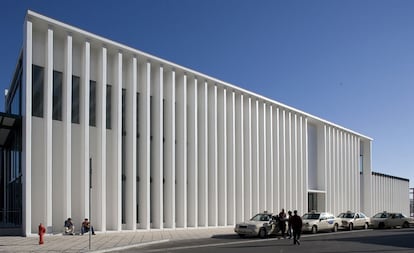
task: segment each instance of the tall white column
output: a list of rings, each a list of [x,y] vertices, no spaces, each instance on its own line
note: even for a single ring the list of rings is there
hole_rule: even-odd
[[[163,228],[163,137],[163,86],[163,73],[164,71],[162,66],[154,66],[151,77],[153,90],[152,95],[152,105],[151,116],[152,120],[151,127],[152,136],[151,151],[151,175],[152,179],[151,190],[152,197],[151,201],[152,225],[153,228]]]
[[[52,180],[52,153],[53,149],[52,144],[52,135],[53,131],[52,126],[52,117],[53,95],[53,30],[49,28],[47,31],[46,60],[45,65],[46,75],[44,89],[44,120],[45,124],[44,130],[44,154],[45,168],[46,172],[45,185],[46,212],[44,213],[45,217],[44,218],[45,224],[44,224],[47,228],[47,232],[52,232],[53,201],[52,196],[53,189]]]
[[[227,156],[227,104],[226,100],[227,98],[226,89],[219,87],[217,89],[217,155],[218,167],[217,172],[218,194],[218,225],[223,226],[227,225],[227,161],[228,157]]]
[[[138,121],[139,127],[139,171],[138,175],[139,179],[139,220],[140,228],[146,229],[150,229],[150,88],[151,82],[150,84],[151,62],[143,62],[139,72],[140,85],[141,90],[139,102],[139,117]]]
[[[102,231],[106,231],[106,211],[107,205],[106,196],[107,192],[106,187],[106,121],[107,110],[106,112],[107,96],[107,48],[101,47],[99,54],[99,73],[97,89],[97,129],[97,141],[98,141],[96,158],[93,161],[93,170],[95,171],[97,180],[92,184],[97,197],[94,201],[96,208],[95,212],[96,216],[94,219],[94,228]]]
[[[125,110],[126,126],[126,150],[122,151],[126,153],[126,159],[125,174],[126,178],[125,205],[125,220],[127,229],[136,230],[136,201],[136,193],[137,161],[137,89],[137,58],[133,57],[129,63],[128,73],[129,79],[126,85],[126,106]]]
[[[63,113],[62,117],[63,123],[63,169],[64,173],[63,184],[64,191],[63,202],[63,217],[72,217],[71,192],[71,169],[72,159],[71,154],[72,144],[71,140],[72,136],[71,131],[71,120],[72,98],[72,36],[67,34],[65,44],[65,67],[63,75],[64,77],[63,81],[62,98],[62,105]]]
[[[122,154],[121,156],[122,148],[122,91],[123,75],[122,77],[123,69],[123,56],[121,52],[115,54],[115,81],[112,87],[113,102],[112,115],[112,148],[113,152],[112,159],[112,174],[110,178],[113,188],[111,189],[112,209],[112,214],[110,218],[113,230],[120,231],[122,228]]]
[[[177,76],[176,85],[176,104],[177,108],[176,119],[176,139],[177,143],[176,156],[176,227],[187,227],[187,76],[185,73]]]
[[[198,207],[199,213],[198,226],[208,226],[208,219],[209,213],[208,204],[209,206],[208,197],[209,186],[208,183],[208,170],[209,166],[208,153],[208,139],[209,135],[208,130],[208,85],[207,81],[205,81],[200,83],[200,86],[198,90],[199,97],[198,102],[199,109],[198,126],[199,135],[198,146],[198,162],[199,174]]]
[[[208,87],[208,108],[209,106],[208,115],[208,164],[209,162],[208,171],[208,218],[210,226],[218,226],[218,201],[217,168],[218,164],[217,155],[217,85],[212,85]]]
[[[33,41],[32,24],[33,23],[26,18],[24,26],[23,43],[23,80],[22,89],[23,93],[22,98],[22,114],[24,115],[22,123],[22,196],[22,211],[23,209],[22,218],[22,226],[24,235],[29,236],[32,232],[32,215],[31,211],[32,207],[32,169],[31,165],[32,157],[32,87],[32,61],[33,57],[32,46]]]
[[[259,145],[258,148],[259,154],[258,152],[259,164],[259,200],[260,198],[259,207],[259,211],[268,211],[267,198],[268,192],[267,187],[269,178],[267,176],[267,164],[266,155],[267,151],[266,144],[267,132],[266,127],[267,129],[266,122],[266,103],[259,103],[257,108],[258,112],[258,140]]]
[[[82,199],[81,208],[81,214],[84,218],[89,216],[89,106],[90,98],[89,100],[90,86],[90,43],[86,41],[83,46],[83,64],[81,81],[80,88],[80,123],[82,140],[81,149],[81,177],[79,181],[80,183],[81,192],[82,196],[78,196]]]
[[[259,184],[260,184],[259,175],[260,166],[259,161],[259,100],[253,99],[251,106],[251,116],[252,114],[251,121],[251,159],[252,168],[251,166],[252,176],[251,180],[252,184],[252,204],[251,208],[252,212],[252,215],[259,212],[260,199]]]
[[[245,183],[244,175],[245,177],[244,166],[244,119],[244,113],[243,115],[244,107],[243,100],[244,96],[241,94],[235,94],[235,153],[236,161],[235,159],[236,168],[235,177],[237,182],[235,187],[236,193],[236,222],[244,221],[245,217],[245,186],[244,181]]]
[[[244,130],[243,134],[244,138],[244,184],[245,188],[244,197],[244,220],[252,218],[252,148],[251,150],[252,144],[252,139],[251,134],[252,136],[251,127],[252,123],[251,110],[251,99],[249,96],[244,104],[243,113],[243,117],[245,118],[244,123]]]
[[[227,94],[226,103],[227,115],[226,119],[227,133],[227,148],[226,152],[227,160],[227,219],[227,225],[235,225],[237,216],[236,209],[236,181],[236,162],[236,126],[235,115],[236,111],[235,104],[235,93],[230,90]]]
[[[197,78],[193,78],[188,80],[188,112],[187,119],[188,129],[188,165],[187,163],[188,173],[187,177],[188,179],[188,201],[187,205],[188,211],[187,210],[188,220],[188,227],[197,227],[198,225],[198,158],[198,126],[197,122],[198,114],[198,89],[197,91],[198,82]]]
[[[273,137],[274,138],[273,122],[274,118],[273,113],[274,106],[270,105],[266,107],[265,117],[266,115],[266,144],[265,148],[266,154],[266,170],[267,184],[266,191],[268,191],[267,196],[267,210],[272,213],[274,209],[274,174],[275,170],[274,163],[274,151],[273,147],[274,143]]]
[[[280,136],[280,118],[279,109],[277,106],[274,111],[275,112],[274,121],[275,119],[274,126],[274,150],[274,170],[275,170],[273,175],[274,191],[277,194],[274,194],[273,199],[274,201],[273,212],[278,212],[281,206],[280,195],[280,188],[281,190],[280,183],[280,176],[281,178],[280,171],[281,166],[280,159],[280,152],[281,148],[280,141],[281,143]]]
[[[165,181],[164,188],[164,204],[165,226],[167,228],[175,228],[175,159],[175,134],[175,89],[175,70],[166,71],[164,83],[165,97],[165,126],[164,130],[165,134],[165,146],[164,173]]]

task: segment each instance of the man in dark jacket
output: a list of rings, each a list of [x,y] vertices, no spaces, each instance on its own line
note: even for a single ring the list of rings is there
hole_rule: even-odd
[[[299,241],[302,229],[302,219],[301,217],[297,215],[297,210],[294,210],[294,214],[290,220],[293,232],[294,244],[296,244],[300,245],[300,241]]]

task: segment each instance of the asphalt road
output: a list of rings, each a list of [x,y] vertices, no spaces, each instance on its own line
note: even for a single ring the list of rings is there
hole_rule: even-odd
[[[288,253],[304,252],[308,253],[317,252],[333,252],[337,253],[346,252],[410,252],[414,252],[414,227],[407,229],[371,230],[342,231],[335,233],[330,233],[306,234],[302,235],[300,246],[294,245],[292,240],[275,238],[262,239],[252,238],[239,238],[236,234],[222,235],[202,240],[188,240],[172,241],[149,246],[126,250],[121,252],[128,253],[136,252],[145,253],[165,252],[184,253],[191,253],[189,252],[204,253],[210,252],[219,253],[225,252],[228,253],[242,253],[246,252],[265,253],[271,252]]]

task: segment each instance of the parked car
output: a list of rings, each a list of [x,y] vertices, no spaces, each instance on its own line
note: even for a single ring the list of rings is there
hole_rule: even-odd
[[[263,213],[259,213],[255,215],[248,221],[236,224],[234,230],[240,237],[249,236],[258,236],[261,238],[265,238],[270,235],[273,235],[279,233],[278,218],[270,213],[264,212]]]
[[[364,213],[360,212],[354,212],[348,211],[344,213],[341,213],[336,217],[340,219],[340,227],[348,230],[352,230],[355,228],[359,228],[368,229],[370,225],[370,218],[365,215]]]
[[[378,213],[371,218],[371,224],[373,228],[393,228],[398,227],[407,228],[411,226],[409,225],[414,225],[414,221],[413,218],[409,217],[406,216],[401,213],[387,212],[386,211]]]
[[[303,224],[302,230],[305,232],[309,232],[316,233],[319,231],[325,230],[325,231],[329,230],[335,232],[337,231],[339,226],[340,220],[333,215],[333,214],[325,212],[309,212],[311,213],[307,213],[302,216]]]

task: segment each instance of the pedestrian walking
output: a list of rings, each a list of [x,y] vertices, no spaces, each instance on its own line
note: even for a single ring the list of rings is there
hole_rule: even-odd
[[[288,213],[288,227],[287,231],[288,239],[291,239],[292,237],[292,232],[291,221],[291,217],[293,217],[292,215],[292,211],[289,210]]]
[[[300,239],[302,228],[302,218],[297,214],[297,210],[294,210],[294,214],[290,220],[293,232],[293,237],[294,241],[293,244],[301,245],[300,244]]]
[[[286,226],[287,216],[284,209],[283,208],[279,214],[279,228],[281,232],[282,236],[282,238],[285,238],[286,236],[285,234],[286,230]]]

